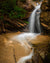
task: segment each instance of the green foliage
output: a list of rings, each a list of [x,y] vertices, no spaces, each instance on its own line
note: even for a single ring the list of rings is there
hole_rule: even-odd
[[[14,19],[18,18],[22,18],[25,17],[26,13],[26,10],[17,6],[16,4],[16,0],[5,0],[2,2],[3,1],[0,2],[1,6],[0,4],[1,8],[0,11],[1,15],[1,19],[4,14],[10,15],[9,16],[9,18]]]
[[[12,19],[16,19],[17,17],[18,16],[12,13],[9,13],[9,18]]]
[[[14,8],[14,11],[21,12],[19,11],[26,12],[26,10],[24,10],[24,9],[17,6]]]
[[[1,9],[2,9],[9,12],[14,8],[16,4],[16,0],[5,0],[0,2]]]
[[[0,10],[0,19],[3,19],[3,14],[4,10]]]
[[[0,16],[0,19],[3,19],[3,16]]]
[[[15,9],[10,12],[12,13],[9,13],[9,17],[12,19],[13,19],[16,18],[14,19],[18,18],[23,19],[21,18],[25,17],[26,13],[26,10],[17,6],[14,8]]]
[[[29,24],[29,22],[27,21],[23,21],[27,24]]]

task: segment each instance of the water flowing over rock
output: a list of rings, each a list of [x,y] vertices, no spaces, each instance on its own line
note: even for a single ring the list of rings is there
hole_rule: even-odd
[[[40,10],[39,9],[41,5],[37,5],[31,15],[31,19],[30,19],[30,32],[22,33],[21,34],[20,33],[17,33],[17,34],[16,33],[13,35],[13,33],[12,34],[8,34],[7,35],[5,34],[5,35],[2,35],[0,36],[0,57],[1,59],[0,59],[0,63],[3,63],[4,62],[4,63],[16,63],[17,62],[17,63],[43,63],[43,61],[42,61],[41,56],[44,58],[44,54],[46,53],[43,51],[46,50],[47,47],[47,44],[48,44],[49,40],[48,36],[43,36],[43,35],[40,35],[41,32],[41,29],[40,29],[40,22],[39,22],[39,17],[40,17]],[[36,49],[36,52],[35,52],[35,49]],[[30,61],[30,62],[27,62],[27,61]],[[46,12],[47,10],[45,10]],[[17,34],[19,34],[17,35]],[[40,56],[40,55],[42,55]],[[32,60],[30,61],[30,60]],[[42,24],[42,23],[41,24]],[[48,39],[48,40],[47,40]],[[32,41],[31,40],[32,40]],[[36,46],[36,47],[35,47]],[[31,61],[32,61],[32,62]]]
[[[40,24],[39,24],[39,18],[37,17],[38,19],[36,20],[37,24],[35,24],[35,20],[36,18],[35,18],[36,12],[40,8],[41,4],[36,6],[35,9],[32,14],[32,12],[31,19],[30,19],[30,29],[31,31],[27,33],[23,33],[18,35],[18,36],[14,36],[14,37],[12,37],[12,40],[17,40],[17,42],[21,43],[21,45],[25,47],[25,49],[27,49],[27,52],[29,48],[32,48],[32,45],[29,44],[29,40],[31,40],[32,38],[35,39],[37,35],[39,35],[40,34],[40,32],[39,33],[35,33],[34,30],[36,30],[35,28],[35,25],[37,28],[38,31],[39,31],[39,28],[40,26],[39,26]],[[25,63],[28,60],[32,58],[32,57],[35,54],[31,52],[28,56],[24,56],[24,57],[22,57],[17,61],[17,63]],[[32,50],[33,51],[34,48]],[[32,24],[32,23],[34,23]],[[38,16],[38,15],[37,15]],[[37,24],[38,24],[38,25]],[[37,26],[36,25],[37,25]]]
[[[37,5],[33,11],[30,18],[30,23],[29,28],[30,32],[35,33],[41,33],[40,24],[39,18],[40,16],[39,17],[40,11],[39,10],[41,6],[41,5],[42,4],[38,5],[38,2]],[[38,11],[38,12],[37,13],[37,11]]]

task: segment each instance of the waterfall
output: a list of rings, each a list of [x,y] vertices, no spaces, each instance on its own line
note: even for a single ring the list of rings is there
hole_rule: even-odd
[[[41,32],[40,27],[39,16],[40,10],[38,13],[37,10],[39,10],[41,5],[38,5],[37,3],[37,5],[33,11],[30,18],[30,23],[29,27],[30,33],[34,33],[39,32],[40,33]],[[36,14],[37,14],[37,15],[36,16]]]
[[[39,11],[41,4],[39,6],[37,3],[37,5],[33,11],[30,18],[30,22],[29,31],[31,32],[26,33],[22,33],[13,37],[12,36],[12,40],[14,40],[20,43],[21,43],[22,47],[23,45],[27,51],[29,50],[28,45],[24,44],[26,43],[30,45],[31,48],[33,46],[29,44],[29,41],[36,38],[41,32],[40,27],[39,17],[40,15],[40,11]],[[31,52],[28,56],[26,56],[19,58],[20,59],[16,62],[19,63],[26,63],[27,60],[31,59],[34,54],[33,50],[34,52],[33,48]],[[38,12],[37,13],[37,11],[38,11]]]

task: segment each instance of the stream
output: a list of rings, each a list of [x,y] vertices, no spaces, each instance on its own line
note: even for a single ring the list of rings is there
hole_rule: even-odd
[[[12,37],[12,40],[18,41],[21,45],[24,46],[25,49],[27,50],[29,50],[29,48],[32,48],[32,45],[29,44],[29,41],[33,39],[36,39],[36,37],[41,34],[40,22],[39,22],[39,17],[40,17],[40,7],[41,7],[41,4],[37,4],[37,6],[35,8],[32,13],[30,17],[29,22],[31,23],[29,24],[29,32],[26,32],[26,33],[22,33],[16,36]],[[27,60],[31,59],[34,54],[33,50],[34,51],[34,48],[32,50],[29,55],[22,57],[17,61],[17,63],[25,63]],[[28,47],[30,47],[28,48]]]

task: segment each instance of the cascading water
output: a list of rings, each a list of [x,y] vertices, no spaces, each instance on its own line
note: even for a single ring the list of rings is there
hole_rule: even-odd
[[[41,30],[40,29],[39,17],[39,13],[37,11],[39,9],[41,5],[42,4],[38,5],[37,5],[31,15],[30,20],[30,24],[29,28],[30,32],[26,33],[23,33],[13,37],[12,40],[16,40],[21,43],[22,47],[23,45],[28,51],[28,48],[26,44],[25,45],[25,41],[27,43],[29,43],[29,40],[34,39],[35,39],[36,36],[40,34]],[[19,63],[25,63],[26,60],[31,59],[34,53],[32,52],[27,56],[22,57],[16,62]],[[35,33],[38,31],[40,33]],[[36,12],[37,12],[37,16],[36,17]],[[33,48],[32,51],[34,51]],[[31,44],[30,46],[32,47]],[[40,12],[40,11],[39,10],[39,12]],[[37,29],[37,30],[36,31],[36,29]]]
[[[30,54],[27,56],[20,58],[18,62],[16,63],[25,63],[25,61],[31,59],[33,55],[33,49]]]
[[[41,8],[39,7],[42,6],[37,4],[37,6],[36,6],[34,11],[33,9],[33,11],[30,18],[30,26],[29,24],[30,28],[29,26],[30,33],[35,33],[39,32],[40,33],[41,32],[40,27],[39,17],[39,13],[36,11]],[[36,15],[37,13],[37,17]],[[41,11],[39,11],[39,12],[40,12]]]

